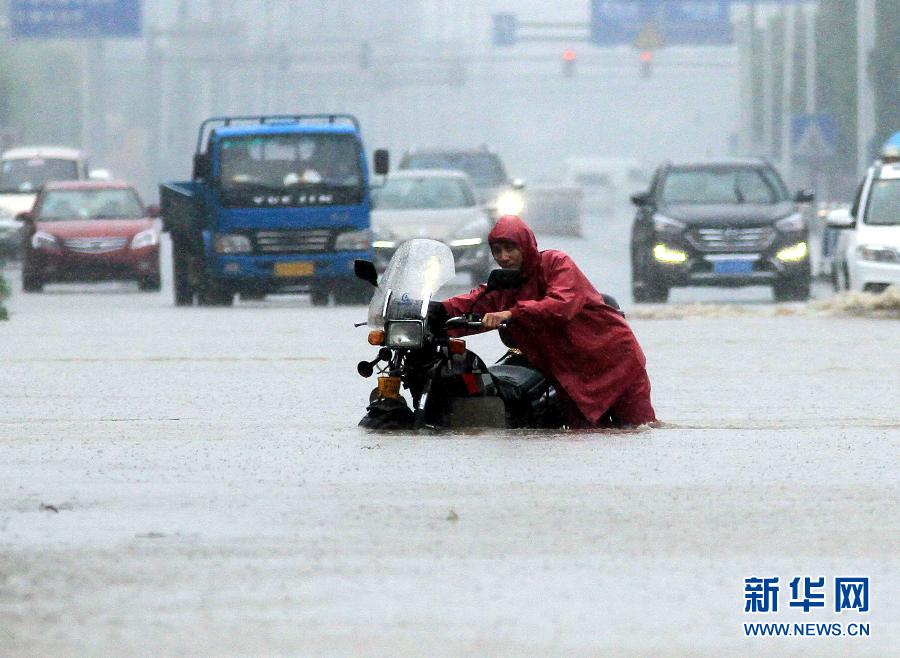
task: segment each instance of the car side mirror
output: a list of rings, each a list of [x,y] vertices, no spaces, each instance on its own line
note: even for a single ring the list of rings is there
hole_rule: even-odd
[[[15,219],[26,223],[34,221],[34,216],[32,212],[28,211],[18,213],[15,217]]]
[[[829,228],[838,229],[844,229],[853,228],[855,222],[854,217],[850,214],[850,210],[846,208],[841,208],[830,211],[826,217],[826,224]]]
[[[651,196],[649,192],[641,192],[630,195],[630,199],[633,204],[640,207],[646,206],[651,204]]]
[[[521,178],[514,178],[511,182],[511,187],[517,190],[521,190],[525,188],[526,184],[525,180]]]
[[[211,178],[211,161],[207,153],[195,153],[193,160],[193,167],[192,178],[195,180],[202,179],[207,180]]]
[[[146,211],[147,215],[152,218],[158,218],[161,214],[161,210],[159,205],[155,204],[150,204],[152,205],[147,206]]]
[[[815,196],[813,192],[809,190],[801,190],[796,193],[794,197],[794,201],[801,204],[810,203],[814,200]]]
[[[519,270],[507,269],[493,269],[490,274],[487,283],[487,291],[513,289],[521,287],[522,283],[522,278]]]
[[[389,161],[390,163],[389,152],[387,149],[376,149],[374,153],[374,172],[378,175],[387,175],[389,170]]]
[[[372,286],[377,287],[377,272],[374,264],[370,261],[358,259],[354,261],[354,272],[356,277],[371,284]]]

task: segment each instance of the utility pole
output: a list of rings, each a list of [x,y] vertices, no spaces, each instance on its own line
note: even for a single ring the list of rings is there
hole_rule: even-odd
[[[763,33],[762,58],[763,79],[762,83],[763,89],[763,107],[762,140],[764,148],[764,154],[768,156],[773,154],[774,148],[774,81],[773,68],[774,64],[772,55],[773,41],[772,26],[770,21]]]
[[[792,122],[793,112],[792,101],[794,81],[795,22],[795,6],[791,4],[782,6],[781,12],[783,21],[784,33],[783,72],[783,82],[781,104],[782,113],[781,130],[781,145],[782,173],[789,186],[794,184],[793,177]]]
[[[857,159],[857,174],[861,176],[870,163],[870,154],[869,144],[875,132],[875,114],[874,91],[869,79],[868,72],[869,57],[875,45],[875,17],[876,13],[875,0],[857,0]]]

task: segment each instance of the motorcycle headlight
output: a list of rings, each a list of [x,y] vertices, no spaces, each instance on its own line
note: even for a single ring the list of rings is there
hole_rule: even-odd
[[[486,242],[486,237],[490,229],[490,226],[485,218],[480,218],[468,223],[456,232],[456,237],[449,241],[449,246],[454,247],[468,247],[480,245]]]
[[[889,247],[877,245],[859,245],[856,249],[857,256],[862,260],[877,262],[900,262],[900,253]]]
[[[59,243],[53,235],[42,231],[38,231],[31,237],[31,244],[34,249],[54,249],[59,247]]]
[[[385,342],[386,347],[398,348],[413,349],[422,347],[424,340],[424,323],[419,320],[404,320],[402,321],[392,321],[387,324]]]
[[[496,204],[497,213],[501,216],[506,215],[520,215],[524,209],[524,197],[519,191],[513,190],[508,190],[503,192],[497,197]]]
[[[339,234],[335,242],[335,250],[359,251],[369,249],[371,243],[369,229],[347,231]]]
[[[655,231],[661,233],[680,233],[685,230],[686,226],[683,222],[670,218],[660,214],[654,214],[653,218],[654,228]]]
[[[214,245],[216,253],[223,254],[248,253],[252,251],[252,244],[249,237],[241,234],[220,234],[215,237]]]
[[[806,221],[801,213],[794,213],[776,222],[774,227],[783,232],[794,232],[806,230]]]
[[[131,248],[136,249],[158,245],[159,241],[159,235],[155,229],[147,229],[136,234],[132,239]]]

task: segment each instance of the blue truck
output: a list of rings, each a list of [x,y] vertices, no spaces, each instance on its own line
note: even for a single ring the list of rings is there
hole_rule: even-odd
[[[344,114],[213,117],[204,121],[199,130],[191,181],[160,184],[160,205],[164,229],[171,234],[175,305],[231,305],[237,293],[244,299],[259,299],[273,292],[308,292],[314,305],[326,305],[332,295],[338,304],[366,303],[372,290],[354,276],[354,259],[373,259],[370,236],[370,197],[369,172],[357,118]],[[379,148],[374,155],[374,172],[380,175],[388,173],[388,152]]]

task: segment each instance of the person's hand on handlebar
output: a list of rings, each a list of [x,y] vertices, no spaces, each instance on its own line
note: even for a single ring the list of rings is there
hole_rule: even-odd
[[[498,312],[486,313],[482,318],[482,324],[485,329],[497,329],[501,324],[501,323],[509,321],[512,315],[510,311],[502,311]]]

